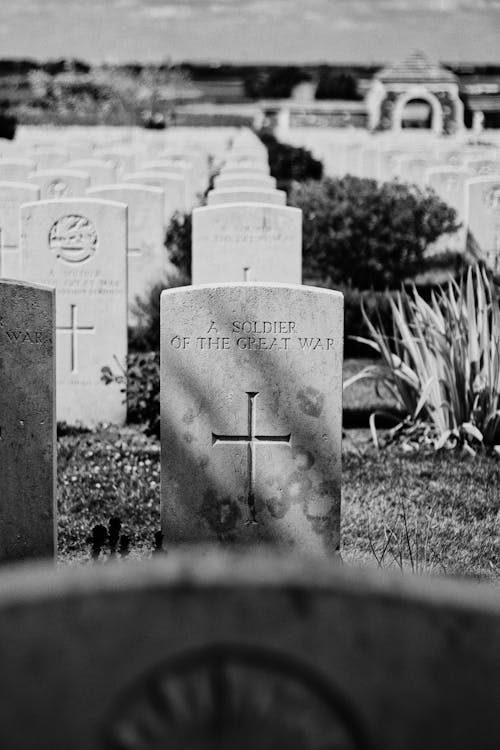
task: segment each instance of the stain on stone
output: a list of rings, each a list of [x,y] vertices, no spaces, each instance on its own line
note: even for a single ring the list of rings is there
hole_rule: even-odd
[[[298,391],[297,396],[298,405],[302,412],[308,416],[314,417],[318,418],[323,410],[325,397],[322,393],[313,387],[309,386]]]
[[[294,461],[295,468],[300,471],[307,471],[314,465],[315,461],[314,455],[312,453],[302,446],[294,446],[292,449],[292,457]]]
[[[182,420],[184,424],[188,425],[192,424],[198,415],[193,408],[188,408],[184,414],[182,418]]]
[[[204,455],[198,459],[198,465],[201,469],[205,469],[208,467],[210,460],[208,456]]]
[[[225,497],[219,498],[214,490],[209,489],[205,492],[202,504],[200,508],[200,512],[216,535],[218,540],[222,542],[231,542],[235,540],[235,534],[236,528],[242,517],[242,513],[238,504],[229,497]]]
[[[289,499],[284,496],[279,497],[271,497],[266,500],[266,506],[268,511],[273,518],[279,519],[283,518],[291,507],[291,503]]]
[[[286,494],[292,503],[297,503],[304,502],[308,494],[312,488],[312,483],[309,477],[301,471],[296,471],[291,474],[285,488]]]

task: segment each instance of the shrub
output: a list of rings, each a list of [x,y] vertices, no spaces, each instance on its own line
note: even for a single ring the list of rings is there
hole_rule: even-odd
[[[115,373],[110,366],[103,367],[101,371],[101,379],[105,384],[118,383],[121,387],[121,391],[127,401],[127,422],[145,425],[145,434],[159,436],[160,430],[160,362],[159,351],[129,354],[127,361],[127,372]]]
[[[167,230],[165,243],[168,249],[171,262],[176,266],[182,278],[191,279],[191,258],[192,224],[191,214],[183,214],[176,212],[173,216]]]
[[[361,378],[370,378],[385,386],[409,415],[404,430],[399,426],[397,432],[411,434],[417,443],[422,437],[437,447],[460,445],[473,454],[481,444],[500,453],[500,294],[485,271],[476,266],[470,268],[465,278],[458,284],[454,281],[432,293],[430,302],[426,302],[415,289],[410,293],[403,291],[390,301],[392,324],[391,328],[376,327],[365,317],[372,338],[367,342],[382,358],[382,365],[369,366],[345,382],[346,388]]]
[[[15,116],[7,114],[4,112],[0,112],[0,138],[8,139],[9,140],[13,140],[15,136],[17,125],[17,120]]]
[[[361,289],[396,288],[406,279],[425,269],[424,251],[444,233],[456,231],[459,227],[456,212],[439,199],[435,193],[428,189],[424,191],[415,186],[393,182],[379,185],[373,180],[358,178],[349,175],[341,179],[326,178],[320,182],[293,185],[288,203],[303,209],[303,262],[304,276],[334,285],[346,283]]]
[[[164,281],[159,281],[151,287],[145,298],[137,298],[133,310],[137,320],[136,326],[129,328],[128,339],[129,352],[138,352],[159,351],[160,343],[160,295],[163,290],[186,285],[190,283],[189,279],[179,272],[175,274],[168,274]]]
[[[293,181],[321,180],[323,174],[323,166],[321,162],[313,158],[312,154],[306,149],[279,142],[274,135],[266,131],[260,131],[259,137],[267,148],[271,175],[276,178],[278,187],[288,191]]]

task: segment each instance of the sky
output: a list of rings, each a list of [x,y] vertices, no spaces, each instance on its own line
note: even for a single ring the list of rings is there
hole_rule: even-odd
[[[422,50],[435,59],[446,62],[500,62],[500,0],[2,0],[0,25],[0,57],[31,57],[37,59],[76,57],[92,63],[129,61],[154,62],[173,60],[279,63],[334,62],[386,63],[400,59],[414,49]]]

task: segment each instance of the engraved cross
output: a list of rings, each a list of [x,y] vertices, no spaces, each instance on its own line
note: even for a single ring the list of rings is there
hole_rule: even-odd
[[[77,306],[73,304],[71,306],[71,311],[70,326],[57,326],[57,331],[60,331],[61,333],[70,334],[71,339],[71,373],[77,373],[78,358],[77,339],[77,334],[94,333],[96,328],[92,326],[78,326],[77,319]]]
[[[247,435],[225,435],[212,433],[212,446],[219,444],[227,444],[238,443],[245,444],[247,448],[248,493],[247,500],[251,518],[251,522],[256,523],[255,492],[255,478],[256,474],[255,455],[255,449],[258,444],[270,444],[274,445],[278,444],[290,446],[291,432],[286,435],[265,435],[257,434],[255,408],[258,392],[246,392],[248,401],[247,420]]]

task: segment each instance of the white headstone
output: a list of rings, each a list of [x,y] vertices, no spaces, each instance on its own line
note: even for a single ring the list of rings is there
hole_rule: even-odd
[[[221,175],[214,178],[214,187],[217,189],[223,189],[239,187],[249,187],[261,189],[276,189],[276,179],[272,177],[255,173],[251,174],[237,174],[235,173],[230,176]]]
[[[239,203],[199,208],[193,211],[192,226],[192,284],[200,284],[230,281],[277,282],[299,284],[302,279],[302,211],[296,208],[252,203]]]
[[[128,278],[129,324],[135,323],[133,308],[137,297],[144,299],[152,285],[164,277],[167,263],[167,257],[165,245],[164,212],[164,194],[160,188],[149,186],[119,183],[114,185],[88,189],[88,196],[92,198],[116,201],[128,205]]]
[[[225,163],[221,169],[220,176],[247,175],[251,176],[258,175],[270,176],[270,169],[268,163],[255,164],[255,163],[247,165],[238,163],[234,165]]]
[[[106,366],[126,368],[127,340],[127,206],[116,202],[86,199],[65,199],[26,204],[21,209],[21,248],[23,277],[26,281],[48,284],[56,287],[57,367],[57,419],[72,424],[80,423],[91,427],[101,423],[123,424],[126,416],[124,398],[118,385],[105,385],[101,379],[101,369]]]
[[[209,192],[207,196],[207,205],[210,206],[232,203],[244,202],[249,203],[253,202],[280,205],[286,205],[287,196],[285,191],[272,189],[268,190],[252,188],[230,188],[228,189],[216,189]]]
[[[0,181],[23,182],[28,181],[29,175],[35,170],[35,162],[27,158],[7,159],[0,159]]]
[[[71,198],[84,196],[87,189],[90,183],[90,178],[87,172],[67,169],[48,169],[46,170],[39,170],[31,174],[29,180],[39,186],[41,192],[40,199],[52,199]]]
[[[169,224],[173,214],[177,211],[183,213],[187,212],[186,195],[186,183],[182,176],[176,174],[159,172],[141,172],[143,171],[129,174],[124,176],[122,182],[145,185],[161,188],[164,193],[164,221],[166,226]]]
[[[496,272],[500,271],[500,175],[496,176],[490,176],[478,177],[468,180],[466,184],[466,196],[467,226],[477,250],[482,258],[490,268]]]
[[[32,184],[23,182],[0,182],[0,276],[9,279],[21,279],[21,259],[19,247],[20,237],[20,208],[22,204],[38,200],[40,196],[40,191],[38,187]]]
[[[67,150],[59,148],[41,148],[34,151],[33,158],[36,164],[37,170],[45,170],[61,168],[68,160],[70,158]]]
[[[317,554],[334,553],[340,546],[340,521],[343,311],[343,296],[338,292],[299,286],[255,284],[226,284],[167,290],[161,294],[161,376],[162,528],[166,546],[203,542],[257,546],[265,544],[299,548]]]
[[[116,169],[114,163],[109,161],[98,159],[89,158],[87,159],[78,159],[71,161],[66,164],[66,168],[70,169],[74,169],[88,173],[90,180],[90,184],[92,187],[100,185],[106,185],[115,182],[116,178]]]
[[[466,218],[466,181],[471,177],[471,173],[467,169],[458,167],[448,166],[450,167],[437,167],[426,169],[426,181],[429,186],[434,189],[440,198],[446,203],[455,209],[458,215],[458,220],[464,223]],[[443,243],[446,242],[449,249],[460,253],[465,250],[466,242],[466,231],[465,224],[450,238],[443,238]]]

